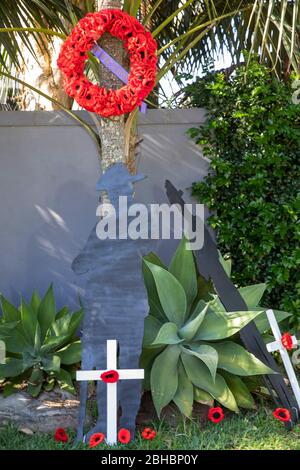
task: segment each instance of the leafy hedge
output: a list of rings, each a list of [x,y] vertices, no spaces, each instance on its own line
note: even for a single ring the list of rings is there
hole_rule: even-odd
[[[300,227],[299,223],[300,201],[299,185],[300,181],[300,106],[292,103],[292,80],[285,82],[274,79],[267,68],[253,60],[245,75],[245,67],[239,68],[231,78],[227,79],[223,73],[210,74],[203,79],[199,79],[187,89],[193,106],[205,107],[208,111],[208,119],[203,127],[190,129],[189,133],[203,148],[204,154],[211,159],[211,171],[204,181],[193,185],[193,193],[201,202],[206,204],[212,213],[208,223],[218,232],[218,242],[221,252],[230,254],[233,261],[234,281],[239,285],[267,282],[268,286],[265,302],[293,313],[292,321],[295,326],[300,325],[300,278],[299,274],[300,254]]]

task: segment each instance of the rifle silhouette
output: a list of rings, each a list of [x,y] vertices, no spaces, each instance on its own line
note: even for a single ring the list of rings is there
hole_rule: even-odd
[[[204,242],[202,248],[194,252],[195,257],[199,273],[207,280],[211,280],[218,295],[220,300],[227,311],[243,311],[248,310],[247,305],[237,289],[224,270],[219,258],[217,246],[210,233],[204,221],[198,220],[196,226],[196,216],[192,216],[192,228],[194,233],[199,222],[203,225]],[[253,320],[240,331],[240,337],[247,350],[252,353],[265,364],[279,373],[264,376],[265,383],[277,407],[288,408],[291,414],[292,422],[285,423],[287,428],[290,429],[296,424],[299,418],[299,410],[295,398],[286,385],[283,377],[278,368],[277,364],[272,356],[267,350],[264,342]],[[176,189],[170,181],[166,179],[165,183],[166,193],[170,203],[179,205],[184,214],[185,203],[182,198],[183,192]]]

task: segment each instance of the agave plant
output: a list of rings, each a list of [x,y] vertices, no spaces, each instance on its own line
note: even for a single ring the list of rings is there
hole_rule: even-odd
[[[243,377],[276,373],[245,349],[239,342],[238,332],[251,321],[256,320],[261,332],[268,329],[263,313],[265,309],[257,307],[265,288],[263,284],[242,288],[241,293],[250,309],[249,311],[226,312],[210,282],[206,282],[197,272],[193,254],[189,248],[187,240],[183,239],[167,269],[158,257],[152,253],[143,258],[143,270],[150,311],[145,320],[145,327],[141,365],[145,370],[145,389],[150,389],[158,417],[163,407],[173,401],[185,416],[191,416],[194,401],[212,404],[214,400],[233,411],[238,413],[239,407],[252,408],[256,405]],[[277,312],[277,318],[281,320],[289,315],[284,312]],[[230,263],[222,260],[225,269],[230,275]]]
[[[60,311],[56,312],[55,300],[52,285],[41,300],[38,293],[34,291],[29,305],[22,298],[20,307],[18,309],[3,296],[1,296],[2,317],[0,325],[0,338],[5,342],[6,352],[6,364],[0,364],[0,378],[5,395],[17,391],[20,384],[26,384],[28,393],[34,397],[38,395],[42,389],[49,391],[57,384],[64,390],[74,393],[73,381],[75,370],[75,365],[81,360],[81,345],[77,335],[77,331],[83,316],[83,309],[71,314],[65,306]]]

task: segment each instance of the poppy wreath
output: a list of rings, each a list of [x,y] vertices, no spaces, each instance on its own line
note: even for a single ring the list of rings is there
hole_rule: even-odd
[[[115,116],[131,112],[135,107],[140,106],[143,100],[151,91],[155,84],[157,58],[156,53],[157,45],[150,32],[147,32],[137,19],[118,9],[109,9],[88,14],[78,22],[62,46],[60,52],[57,63],[65,76],[64,85],[67,94],[76,100],[78,104],[87,110],[98,114],[104,117]],[[117,90],[109,89],[91,83],[84,74],[85,63],[88,58],[87,52],[92,49],[98,39],[102,36],[104,32],[108,32],[113,36],[123,41],[123,45],[129,54],[130,68],[127,85]]]

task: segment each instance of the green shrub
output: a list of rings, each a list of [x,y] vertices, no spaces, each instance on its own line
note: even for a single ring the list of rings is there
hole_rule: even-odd
[[[74,313],[69,313],[68,308],[64,307],[56,313],[55,299],[51,285],[42,300],[36,291],[34,291],[29,305],[21,298],[21,305],[18,309],[8,301],[5,297],[1,296],[2,317],[0,323],[0,338],[5,342],[6,352],[6,363],[0,365],[0,379],[5,396],[18,390],[25,383],[27,392],[34,397],[38,395],[42,389],[49,391],[57,384],[63,389],[73,393],[75,392],[73,381],[75,377],[76,364],[81,360],[81,344],[76,334],[83,317],[82,309]]]
[[[266,315],[261,315],[266,309],[258,306],[266,286],[262,284],[241,288],[240,292],[250,310],[242,312],[226,312],[214,291],[210,282],[206,282],[197,272],[192,251],[188,250],[187,241],[182,240],[170,264],[169,269],[165,268],[157,256],[152,253],[143,258],[143,267],[145,283],[147,289],[150,311],[145,320],[145,325],[141,365],[145,370],[144,388],[150,390],[156,410],[159,416],[163,407],[173,401],[184,415],[191,416],[193,401],[211,403],[215,399],[230,410],[237,412],[239,407],[254,408],[254,401],[243,378],[244,377],[274,372],[239,344],[238,332],[254,318],[261,333],[269,329]],[[276,312],[277,320],[280,321],[290,315],[285,312]],[[223,261],[227,274],[230,275],[230,263]]]
[[[192,105],[206,107],[208,111],[208,119],[203,127],[190,129],[189,133],[203,148],[204,154],[211,159],[211,171],[204,181],[193,185],[193,194],[210,209],[212,215],[209,219],[210,226],[217,231],[219,249],[224,253],[228,253],[233,261],[234,269],[233,280],[239,285],[266,281],[268,286],[264,301],[270,304],[293,313],[292,326],[298,326],[300,319],[300,278],[299,274],[300,254],[300,227],[299,223],[300,201],[299,185],[300,179],[300,106],[293,104],[291,100],[292,94],[291,81],[281,82],[272,77],[268,69],[253,59],[246,75],[244,67],[237,69],[235,75],[228,80],[220,73],[208,75],[204,80],[200,79],[188,89],[188,95],[192,97]]]

